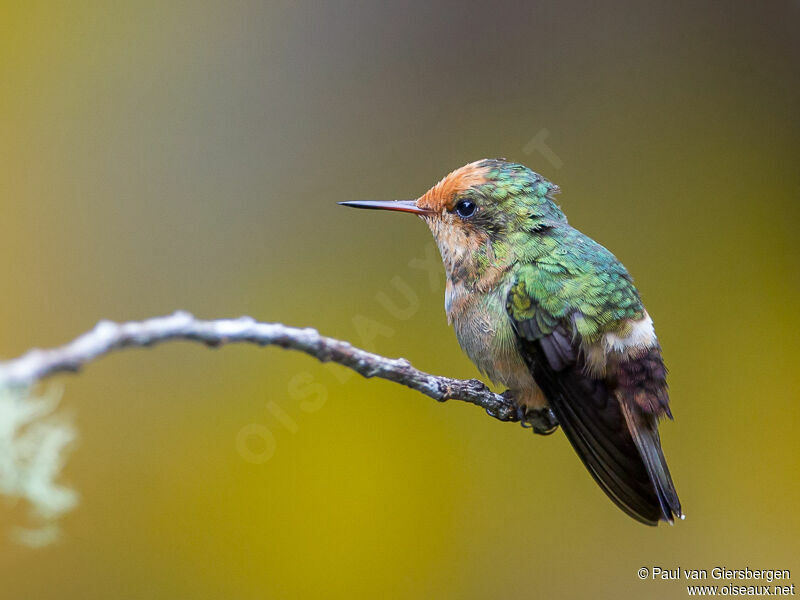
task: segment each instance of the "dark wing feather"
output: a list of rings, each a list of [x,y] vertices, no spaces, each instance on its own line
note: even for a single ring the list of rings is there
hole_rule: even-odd
[[[609,497],[627,514],[645,524],[656,525],[662,519],[670,522],[682,512],[662,453],[657,428],[658,413],[667,411],[663,363],[657,350],[638,358],[630,358],[629,364],[619,372],[626,381],[616,381],[614,377],[592,377],[586,368],[577,333],[573,329],[573,321],[568,314],[555,315],[541,307],[522,281],[509,294],[507,309],[515,329],[519,349],[573,447],[593,477]],[[640,399],[653,400],[641,406]]]
[[[533,342],[520,337],[520,346],[538,384],[546,396],[568,439],[591,474],[608,496],[625,512],[634,518],[649,525],[656,525],[660,519],[673,520],[652,482],[646,462],[642,458],[619,402],[605,380],[588,377],[578,359],[578,351],[562,325],[549,334]],[[570,350],[568,355],[564,350],[568,342]]]

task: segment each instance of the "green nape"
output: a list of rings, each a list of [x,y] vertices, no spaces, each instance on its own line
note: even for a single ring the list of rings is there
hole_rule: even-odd
[[[491,216],[497,217],[500,212],[527,228],[534,227],[546,221],[566,223],[566,217],[551,197],[559,192],[559,187],[522,164],[509,162],[497,159],[489,159],[480,162],[478,166],[485,168],[487,181],[477,188],[477,192],[489,200],[488,205]]]

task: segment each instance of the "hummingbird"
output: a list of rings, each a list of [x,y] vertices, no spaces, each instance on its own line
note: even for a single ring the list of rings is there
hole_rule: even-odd
[[[584,465],[608,497],[628,515],[649,526],[683,517],[681,507],[660,443],[658,424],[663,416],[671,419],[664,361],[652,321],[627,270],[610,251],[568,224],[565,214],[552,198],[560,188],[523,165],[501,159],[483,159],[454,170],[416,200],[340,202],[346,206],[417,214],[427,223],[440,251],[446,275],[445,312],[463,351],[485,376],[508,389],[505,396],[513,401],[521,422],[539,434],[551,434],[560,425]]]

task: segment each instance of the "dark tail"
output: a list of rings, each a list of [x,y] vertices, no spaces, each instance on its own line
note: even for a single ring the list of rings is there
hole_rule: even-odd
[[[559,370],[553,369],[546,358],[540,355],[541,359],[534,362],[534,376],[546,396],[568,439],[587,468],[605,493],[628,515],[647,525],[657,525],[660,519],[672,523],[674,518],[682,516],[680,504],[661,449],[656,416],[646,414],[637,406],[623,406],[605,380],[590,378],[576,363]]]
[[[663,519],[671,523],[674,517],[683,518],[681,507],[661,446],[657,420],[655,416],[643,413],[638,406],[629,407],[625,401],[620,401],[621,408],[634,441],[641,456],[656,492],[662,511]]]

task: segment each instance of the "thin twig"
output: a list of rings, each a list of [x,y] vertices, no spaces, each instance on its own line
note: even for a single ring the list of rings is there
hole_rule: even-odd
[[[399,383],[439,401],[456,400],[467,402],[484,408],[489,415],[503,421],[519,421],[516,408],[512,402],[502,395],[494,393],[479,380],[462,380],[431,375],[415,368],[405,359],[391,359],[354,347],[349,343],[320,335],[316,330],[294,328],[275,323],[262,323],[248,317],[234,319],[198,320],[186,312],[177,312],[172,315],[135,322],[116,323],[102,320],[90,331],[61,347],[46,350],[34,349],[19,358],[0,363],[0,387],[28,386],[43,378],[61,372],[75,372],[94,360],[115,350],[133,347],[144,347],[174,340],[198,341],[212,347],[233,343],[250,343],[262,346],[273,345],[304,352],[323,362],[335,362],[351,369],[367,378],[376,377]]]

